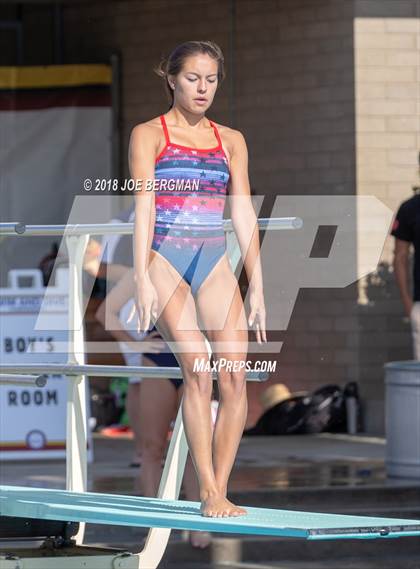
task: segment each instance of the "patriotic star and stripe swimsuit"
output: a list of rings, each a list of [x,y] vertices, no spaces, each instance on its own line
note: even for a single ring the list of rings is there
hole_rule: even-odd
[[[226,241],[223,226],[223,213],[230,174],[229,166],[216,125],[209,120],[218,143],[216,147],[208,149],[199,149],[171,143],[164,115],[160,117],[166,141],[166,145],[156,159],[155,168],[155,180],[161,179],[189,182],[190,189],[181,189],[179,184],[177,190],[159,188],[155,190],[155,198],[156,218],[153,239],[151,248],[163,256],[178,272],[191,287],[191,293],[195,295],[203,282],[226,251]]]

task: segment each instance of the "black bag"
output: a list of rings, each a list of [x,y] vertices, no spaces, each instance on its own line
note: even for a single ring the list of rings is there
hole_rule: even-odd
[[[343,390],[337,385],[326,385],[313,392],[304,420],[305,429],[304,433],[339,432],[347,432],[347,417],[344,394]]]
[[[310,395],[307,396],[301,395],[291,397],[282,401],[266,411],[259,419],[254,427],[244,431],[244,436],[263,436],[276,435],[297,434],[304,433],[306,413],[311,400]]]
[[[343,390],[340,386],[332,384],[324,386],[307,395],[293,396],[282,401],[266,411],[259,419],[254,427],[244,431],[244,436],[264,436],[294,434],[309,434],[325,432],[347,432],[346,396],[353,396],[357,392],[355,382],[350,382]]]

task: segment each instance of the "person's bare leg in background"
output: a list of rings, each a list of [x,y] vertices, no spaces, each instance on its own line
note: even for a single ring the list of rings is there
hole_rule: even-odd
[[[133,432],[134,440],[134,450],[132,462],[135,463],[141,461],[141,447],[139,423],[139,410],[140,400],[141,382],[129,382],[127,392],[125,403],[130,426]]]

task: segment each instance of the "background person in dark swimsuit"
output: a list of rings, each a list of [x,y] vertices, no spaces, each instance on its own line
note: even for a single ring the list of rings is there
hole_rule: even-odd
[[[132,245],[132,237],[126,234],[104,234],[100,242],[92,238],[90,239],[84,262],[84,269],[94,277],[106,280],[106,295],[133,264]],[[125,403],[130,426],[132,430],[134,447],[130,465],[134,467],[141,465],[141,451],[139,427],[139,401],[141,385],[141,378],[136,376],[130,376]],[[139,366],[143,365],[142,354],[135,353],[126,346],[125,342],[119,341],[119,348],[124,358],[125,364]],[[109,223],[128,223],[133,221],[134,215],[134,208],[132,206],[116,213]],[[133,335],[133,340],[142,340],[146,335],[138,335],[135,330],[126,328],[129,333]],[[119,316],[120,320],[124,319],[124,313],[129,307],[123,306]]]
[[[414,360],[420,360],[420,193],[416,193],[413,197],[403,202],[400,206],[396,215],[391,231],[391,235],[395,237],[395,245],[393,265],[396,279],[404,306],[407,315],[410,319],[412,329]],[[413,285],[413,294],[410,293],[410,288],[408,283],[409,255],[410,245],[414,246]]]
[[[179,367],[178,361],[175,357],[172,352],[166,352],[164,351],[160,353],[151,353],[147,352],[143,353],[143,359],[147,358],[151,362],[158,367]],[[183,379],[173,378],[168,378],[177,390],[181,387],[183,383]],[[157,330],[155,326],[150,330],[150,334],[154,333],[154,338],[164,340]],[[147,366],[147,363],[143,364]]]

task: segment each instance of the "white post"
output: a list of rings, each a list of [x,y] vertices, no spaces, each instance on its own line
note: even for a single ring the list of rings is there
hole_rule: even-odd
[[[67,416],[66,439],[66,489],[70,491],[87,492],[87,428],[86,405],[86,376],[82,375],[76,378],[72,377],[67,378]],[[85,364],[84,349],[83,304],[82,265],[84,256],[89,239],[89,234],[84,235],[67,235],[66,240],[69,256],[69,297],[68,364]],[[77,545],[82,545],[86,523],[81,523],[77,534],[75,538]]]

